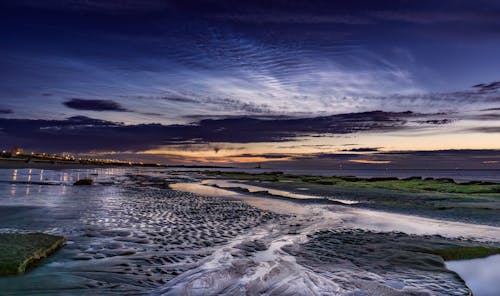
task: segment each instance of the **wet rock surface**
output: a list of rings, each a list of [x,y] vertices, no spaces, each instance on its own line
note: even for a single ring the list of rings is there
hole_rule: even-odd
[[[260,186],[272,189],[288,191],[296,193],[304,193],[303,188],[307,189],[307,195],[322,197],[328,196],[337,198],[358,201],[353,207],[372,209],[413,215],[417,214],[423,216],[434,218],[496,226],[500,226],[500,193],[484,195],[478,194],[474,195],[431,192],[412,192],[391,190],[380,188],[362,188],[337,186],[299,182],[253,181],[244,180],[239,182],[244,184]]]
[[[77,186],[90,185],[91,185],[95,182],[91,179],[81,179],[79,180],[75,181],[73,185]]]
[[[52,254],[64,245],[65,241],[64,237],[45,234],[43,233],[0,233],[0,276],[20,274],[26,272],[26,270],[34,265],[42,259]]]
[[[468,242],[454,241],[438,236],[414,236],[401,233],[383,233],[360,230],[321,231],[310,235],[310,240],[304,244],[284,247],[283,249],[297,258],[298,263],[332,279],[343,287],[354,291],[360,290],[359,294],[354,292],[349,295],[469,295],[470,292],[461,278],[456,274],[446,269],[443,259],[438,255],[429,254],[429,250],[445,248],[461,245],[468,245]],[[371,294],[366,293],[371,290]]]

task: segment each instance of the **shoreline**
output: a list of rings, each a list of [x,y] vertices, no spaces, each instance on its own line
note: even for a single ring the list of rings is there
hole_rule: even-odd
[[[31,160],[20,158],[11,158],[13,159],[0,158],[0,169],[45,169],[49,170],[72,169],[85,169],[108,168],[159,168],[168,169],[172,168],[189,169],[232,169],[232,167],[206,166],[201,165],[199,166],[190,166],[184,165],[174,166],[164,165],[144,164],[134,163],[130,164],[118,163],[81,163],[73,161],[51,160]]]
[[[28,161],[25,159],[0,159],[0,169],[28,169],[32,168],[39,169],[56,169],[54,170],[63,169],[82,169],[87,168],[91,169],[96,168],[104,168],[127,167],[132,167],[128,166],[113,164],[97,164],[77,163],[73,161],[61,161],[39,160],[34,160]]]

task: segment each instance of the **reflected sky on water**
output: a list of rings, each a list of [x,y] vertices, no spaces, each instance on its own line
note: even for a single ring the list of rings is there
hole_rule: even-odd
[[[469,287],[473,292],[474,296],[496,296],[500,295],[500,255],[494,255],[486,258],[468,260],[450,261],[446,263],[447,268],[456,272],[464,279]]]

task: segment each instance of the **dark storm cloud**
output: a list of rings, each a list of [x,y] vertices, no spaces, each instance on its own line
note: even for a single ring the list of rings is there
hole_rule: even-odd
[[[110,100],[85,99],[77,98],[73,98],[64,102],[64,105],[70,108],[78,110],[101,111],[111,111],[124,112],[128,110],[124,108],[118,103],[114,101]]]
[[[374,152],[379,151],[380,148],[376,147],[372,148],[373,147],[359,147],[361,148],[344,149],[341,151],[360,152]]]
[[[0,109],[0,114],[11,114],[14,112],[10,109]]]
[[[190,125],[174,125],[146,124],[130,125],[78,116],[60,120],[0,119],[0,138],[3,144],[9,146],[15,145],[35,149],[55,151],[70,151],[81,152],[95,150],[107,151],[111,150],[120,151],[140,151],[164,145],[171,145],[218,142],[235,143],[278,142],[294,140],[302,136],[318,136],[362,132],[391,131],[405,129],[408,123],[415,119],[425,115],[409,112],[393,112],[373,111],[369,112],[342,114],[322,117],[287,119],[271,119],[267,120],[247,117],[218,119],[206,119]]]

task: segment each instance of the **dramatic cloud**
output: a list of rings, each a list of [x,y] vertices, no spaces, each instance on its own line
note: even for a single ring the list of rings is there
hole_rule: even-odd
[[[128,110],[124,108],[118,103],[111,100],[105,100],[85,99],[73,98],[64,102],[64,105],[70,108],[78,110],[102,111],[114,111],[123,112]]]
[[[70,151],[81,152],[94,150],[111,151],[138,151],[166,145],[219,142],[234,143],[278,142],[295,140],[299,137],[313,135],[319,136],[335,134],[347,134],[361,132],[392,131],[410,128],[415,128],[411,124],[428,115],[409,112],[393,112],[374,111],[370,112],[342,114],[322,117],[287,119],[260,119],[247,117],[218,119],[206,119],[190,125],[172,125],[150,124],[129,125],[79,116],[60,120],[0,119],[0,138],[4,144],[9,146],[13,145],[27,147],[34,149],[46,149],[52,151]]]
[[[172,158],[190,155],[225,157],[234,153],[226,150],[242,146],[241,159],[262,153],[262,158],[278,161],[321,161],[337,163],[339,158],[350,165],[369,165],[349,160],[391,161],[383,165],[398,165],[396,154],[386,160],[375,148],[391,149],[490,148],[494,148],[499,125],[500,82],[498,75],[500,60],[494,58],[499,52],[500,2],[484,0],[473,1],[339,0],[251,0],[234,3],[228,0],[154,1],[19,0],[0,2],[0,42],[7,45],[0,50],[0,112],[5,118],[0,120],[0,144],[7,146],[21,146],[38,150],[125,154],[168,151]],[[320,155],[292,155],[285,157],[286,152],[327,152]],[[344,152],[340,157],[332,152]]]

